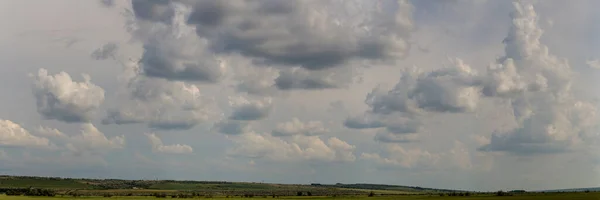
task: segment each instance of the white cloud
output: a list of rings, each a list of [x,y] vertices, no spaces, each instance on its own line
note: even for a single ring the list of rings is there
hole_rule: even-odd
[[[85,123],[81,125],[81,130],[80,134],[69,137],[66,141],[69,143],[66,146],[69,150],[76,154],[87,153],[100,153],[108,151],[114,149],[120,149],[124,147],[125,143],[125,139],[123,135],[110,138],[107,138],[104,133],[100,132],[93,124],[89,123]]]
[[[248,157],[255,160],[262,159],[279,162],[310,161],[339,162],[351,162],[355,160],[353,152],[355,146],[349,144],[335,137],[331,137],[325,141],[317,136],[312,136],[296,135],[288,140],[266,134],[259,134],[254,132],[250,132],[236,137],[231,138],[236,144],[235,148],[229,152],[230,155]]]
[[[278,124],[276,128],[272,132],[272,136],[283,136],[304,135],[309,136],[322,135],[330,131],[325,128],[321,121],[312,121],[302,122],[297,118],[293,118],[291,121]]]
[[[538,17],[532,5],[517,3],[513,4],[515,10],[512,15],[512,23],[508,35],[504,40],[505,48],[505,56],[499,60],[498,64],[490,66],[484,91],[485,95],[509,99],[513,110],[514,117],[519,126],[508,132],[501,132],[492,134],[489,144],[482,146],[478,150],[487,151],[498,151],[519,154],[560,153],[571,150],[577,144],[581,143],[582,136],[589,135],[596,123],[596,105],[579,97],[572,92],[573,72],[566,59],[561,59],[548,53],[548,48],[539,41],[543,31],[538,25]]]
[[[0,120],[0,146],[14,146],[19,147],[42,148],[49,148],[54,147],[47,138],[35,136],[31,134],[25,129],[18,124],[8,120]]]
[[[61,72],[55,75],[49,75],[47,69],[39,69],[37,76],[35,78],[35,83],[33,89],[34,94],[36,98],[38,112],[47,119],[53,119],[68,122],[86,122],[90,121],[95,111],[104,100],[104,90],[90,82],[90,75],[83,74],[84,82],[74,82],[66,72]]]
[[[104,124],[119,124],[148,123],[149,127],[157,129],[170,130],[185,130],[190,129],[208,119],[210,115],[212,115],[217,111],[211,110],[211,99],[202,95],[198,86],[178,81],[170,81],[159,79],[150,78],[137,74],[132,77],[128,82],[128,87],[126,88],[125,101],[119,109],[110,109],[102,122]]]
[[[376,153],[362,153],[360,158],[366,160],[375,162],[383,166],[389,166],[401,168],[424,170],[437,170],[452,169],[469,170],[473,168],[473,164],[471,160],[471,156],[465,145],[460,142],[455,141],[453,148],[446,152],[433,153],[419,148],[406,149],[397,144],[387,145],[384,153],[388,156],[383,156]]]
[[[40,126],[33,132],[41,136],[52,138],[64,138],[68,137],[68,136],[59,130],[54,128]]]
[[[596,60],[598,59],[594,60],[590,60],[586,61],[586,63],[588,66],[589,67],[595,69],[600,69],[600,60]]]
[[[147,136],[150,141],[152,145],[152,150],[155,152],[174,154],[188,154],[193,152],[193,148],[191,146],[182,144],[164,145],[161,139],[153,133],[146,133],[145,135]]]

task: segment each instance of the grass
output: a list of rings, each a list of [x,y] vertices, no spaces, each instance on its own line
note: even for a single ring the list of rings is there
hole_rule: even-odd
[[[461,197],[439,196],[416,195],[410,196],[411,195],[401,196],[386,196],[366,197],[367,196],[356,197],[280,197],[275,199],[297,199],[301,200],[306,199],[314,200],[325,199],[337,199],[335,200],[354,199],[358,200],[362,199],[385,200],[389,199],[412,200],[450,200],[448,199],[457,200],[560,200],[564,199],[581,200],[595,200],[600,199],[600,193],[544,193],[546,194],[538,193],[527,194],[514,196],[505,196],[501,197],[495,196],[479,196]],[[112,197],[108,198],[102,197],[81,197],[77,198],[69,197],[37,197],[15,196],[10,196],[0,195],[0,200],[50,200],[73,199],[102,200],[116,200],[120,199],[127,200],[155,200],[158,198],[152,197]],[[248,198],[232,198],[218,197],[212,199],[224,199],[231,200],[250,199]],[[249,198],[252,199],[266,199],[259,197]],[[201,199],[209,199],[207,198],[198,198]],[[270,196],[268,199],[272,199]]]

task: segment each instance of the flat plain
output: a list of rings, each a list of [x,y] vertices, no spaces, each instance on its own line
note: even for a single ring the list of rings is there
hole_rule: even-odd
[[[349,199],[354,199],[358,200],[365,199],[382,200],[386,199],[415,200],[444,200],[448,199],[457,200],[596,200],[600,199],[600,193],[595,192],[587,193],[580,192],[578,193],[549,193],[543,194],[539,193],[533,194],[527,194],[511,196],[500,196],[486,195],[463,197],[427,195],[413,195],[391,196],[376,196],[372,197],[362,196],[325,197],[319,197],[315,196],[309,197],[278,197],[274,199],[291,199],[303,200],[304,199],[309,200],[336,199],[340,200]],[[12,196],[0,195],[0,199],[5,200],[50,200],[73,199],[102,200],[116,200],[120,199],[127,200],[136,200],[161,199],[154,197],[144,197],[140,196],[124,197],[59,197],[61,196],[53,197],[39,197],[17,196]],[[272,197],[263,198],[263,197],[244,198],[238,197],[231,198],[221,197],[217,197],[207,198],[201,197],[195,199],[221,199],[225,200],[258,199],[273,199]]]
[[[459,200],[468,199],[497,200],[501,199],[520,200],[557,200],[561,199],[586,200],[600,200],[600,192],[592,190],[577,192],[542,192],[510,191],[483,192],[473,191],[464,191],[406,186],[358,183],[358,184],[294,184],[253,183],[245,182],[201,181],[163,180],[130,180],[108,179],[83,179],[48,177],[0,176],[0,200],[52,200],[69,199],[112,200],[120,199],[129,200],[168,199],[284,199],[312,200],[325,199],[403,199],[407,200],[418,199],[436,200],[451,199]]]

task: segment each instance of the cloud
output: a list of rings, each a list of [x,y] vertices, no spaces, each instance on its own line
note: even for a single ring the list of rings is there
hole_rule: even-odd
[[[166,23],[170,23],[171,18],[173,18],[175,14],[175,11],[169,7],[171,1],[167,0],[132,0],[132,8],[134,12],[136,18],[144,20],[154,21]]]
[[[77,155],[85,153],[100,153],[108,151],[114,149],[119,149],[123,148],[125,144],[125,140],[124,136],[116,136],[111,138],[107,138],[104,133],[100,132],[93,124],[89,123],[85,123],[81,125],[81,130],[80,134],[69,137],[66,141],[69,143],[66,146],[71,152]]]
[[[215,57],[203,52],[202,43],[196,36],[178,36],[173,33],[164,33],[162,34],[156,34],[148,41],[144,45],[144,52],[140,61],[142,70],[145,76],[151,77],[164,78],[170,80],[189,81],[193,81],[213,83],[220,81],[224,73],[224,66]]]
[[[254,100],[244,98],[240,96],[236,98],[230,98],[230,104],[233,108],[233,111],[229,119],[234,120],[251,121],[258,120],[266,118],[271,110],[272,106],[272,98],[265,98]]]
[[[515,129],[505,132],[497,132],[492,134],[489,143],[480,147],[479,151],[497,151],[520,155],[527,155],[545,153],[560,153],[572,150],[576,144],[584,144],[581,138],[591,134],[596,123],[596,106],[591,102],[580,98],[571,91],[573,72],[566,59],[561,59],[548,53],[548,48],[539,41],[543,31],[538,26],[538,18],[533,6],[529,4],[514,3],[514,11],[512,15],[512,23],[508,35],[504,40],[505,48],[505,56],[499,59],[497,64],[490,66],[484,90],[485,95],[508,99],[513,110],[514,117],[518,125]]]
[[[47,138],[37,136],[33,135],[28,131],[20,126],[20,125],[8,120],[0,120],[0,146],[18,147],[37,148],[49,148],[53,146]]]
[[[411,149],[406,149],[397,144],[387,145],[384,154],[388,155],[386,157],[376,153],[362,153],[360,159],[374,162],[382,166],[389,166],[395,168],[426,170],[456,169],[467,170],[473,169],[474,165],[472,162],[471,156],[465,145],[460,142],[455,141],[453,148],[445,152],[434,153],[417,148]]]
[[[381,131],[377,132],[374,138],[375,141],[377,141],[385,143],[405,143],[418,142],[419,140],[419,136],[417,133],[401,134],[394,133],[386,131]]]
[[[373,119],[375,118],[368,116],[370,115],[366,115],[364,116],[360,116],[348,117],[344,122],[344,126],[348,128],[355,129],[368,129],[385,127],[385,124],[377,119]]]
[[[239,90],[254,94],[272,93],[275,88],[282,90],[314,90],[344,87],[353,81],[355,64],[385,62],[392,62],[407,55],[410,48],[408,40],[413,29],[412,16],[412,6],[406,1],[363,2],[359,1],[318,1],[312,0],[295,2],[255,1],[218,2],[206,1],[163,1],[159,0],[147,1],[133,0],[132,5],[134,19],[132,27],[134,37],[141,40],[145,49],[142,59],[142,69],[147,76],[165,78],[171,80],[208,82],[213,83],[220,81],[224,73],[223,61],[235,55],[257,67],[272,67],[281,69],[273,85],[265,85],[263,81],[249,79],[238,85]],[[195,32],[196,36],[188,35],[190,31]],[[381,4],[385,7],[395,9],[383,10]]]
[[[145,76],[177,81],[187,81],[207,83],[217,83],[224,77],[225,67],[218,57],[207,49],[206,40],[198,37],[194,34],[194,28],[186,25],[184,20],[189,16],[189,9],[177,3],[173,3],[169,1],[154,0],[150,1],[132,1],[132,6],[135,17],[142,20],[133,21],[133,38],[143,43],[143,51],[140,61],[140,72]],[[147,23],[150,22],[160,22],[158,23]]]
[[[345,127],[353,129],[372,129],[385,128],[384,132],[379,132],[374,139],[383,142],[395,142],[400,143],[417,141],[415,134],[423,131],[423,123],[421,122],[423,114],[432,113],[474,113],[480,101],[481,90],[479,77],[475,71],[460,59],[450,59],[448,66],[425,72],[415,67],[403,69],[398,83],[392,89],[387,89],[380,85],[374,88],[366,97],[365,102],[369,108],[363,115],[348,117],[344,122]]]
[[[327,133],[330,131],[325,127],[321,121],[314,121],[302,122],[297,118],[293,118],[291,121],[278,124],[276,129],[275,129],[270,133],[274,136],[282,137],[285,136],[303,135],[307,136],[311,136],[322,135]]]
[[[425,72],[415,67],[404,69],[401,75],[400,81],[391,89],[387,91],[381,87],[374,88],[365,101],[370,108],[372,113],[385,115],[393,113],[405,113],[410,115],[425,112],[446,112],[453,113],[470,112],[474,111],[477,106],[480,95],[478,89],[478,76],[474,70],[460,59],[450,59],[451,66],[436,69],[429,72]]]
[[[47,119],[52,119],[70,123],[77,122],[86,122],[90,121],[95,111],[102,103],[104,99],[104,90],[100,87],[90,82],[90,75],[83,74],[84,82],[74,82],[66,72],[61,72],[53,76],[48,74],[47,69],[39,69],[38,73],[35,79],[33,90],[36,100],[38,113]]]
[[[118,48],[117,44],[113,43],[106,43],[100,48],[93,51],[90,56],[95,59],[98,60],[105,60],[111,58],[116,60],[116,58],[115,57],[118,50]]]
[[[296,135],[289,138],[289,141],[266,134],[258,134],[254,132],[251,132],[231,138],[236,144],[235,148],[230,150],[228,154],[234,156],[238,156],[251,158],[255,160],[262,159],[270,161],[281,162],[308,161],[337,162],[351,162],[356,159],[353,153],[355,146],[349,144],[335,137],[331,137],[325,141],[317,136],[312,136]]]
[[[245,133],[249,131],[249,122],[245,121],[232,120],[224,119],[214,124],[212,130],[221,133],[229,135],[237,135]]]
[[[272,67],[268,67],[264,66],[260,67],[255,66],[250,62],[243,59],[229,59],[230,63],[227,64],[235,67],[232,71],[234,74],[234,79],[236,82],[235,86],[235,90],[240,93],[245,93],[249,95],[260,96],[270,96],[277,95],[278,91],[275,85],[275,81],[280,71]]]
[[[39,126],[34,132],[38,135],[45,137],[52,138],[64,138],[68,137],[68,136],[59,130],[54,128]]]
[[[330,89],[343,87],[348,85],[352,80],[353,76],[350,74],[345,74],[348,76],[341,75],[342,70],[337,70],[337,71],[330,69],[319,71],[311,71],[301,68],[294,68],[292,69],[284,69],[280,71],[279,75],[275,80],[275,85],[278,89],[283,90],[309,90]]]
[[[600,60],[594,59],[596,60],[590,60],[586,61],[586,63],[588,66],[589,67],[595,69],[600,69]]]
[[[115,4],[114,0],[99,0],[99,1],[103,6],[110,7],[114,6]]]
[[[293,66],[298,66],[311,70],[325,69],[342,65],[353,59],[387,59],[401,57],[407,54],[409,44],[405,41],[409,36],[413,26],[411,17],[412,7],[408,2],[400,1],[395,5],[398,9],[387,12],[382,10],[377,10],[375,3],[369,4],[362,2],[336,1],[309,1],[287,2],[267,1],[263,2],[247,1],[230,2],[194,1],[193,10],[188,21],[190,25],[195,25],[197,34],[201,37],[207,38],[215,52],[224,53],[238,53],[262,62]],[[353,17],[343,12],[335,12],[336,9],[354,6],[359,3],[363,10],[358,10],[360,17]]]
[[[174,154],[186,154],[191,153],[193,152],[193,148],[188,145],[177,144],[169,145],[164,145],[161,139],[153,133],[146,133],[145,135],[147,136],[150,141],[152,145],[152,150],[155,152]]]
[[[124,124],[147,123],[150,128],[164,130],[188,130],[205,121],[213,112],[210,107],[211,103],[211,99],[201,95],[200,90],[196,85],[178,81],[168,81],[163,79],[149,78],[139,74],[134,74],[128,81],[126,92],[123,96],[126,100],[121,107],[109,109],[106,116],[102,121],[103,124]]]

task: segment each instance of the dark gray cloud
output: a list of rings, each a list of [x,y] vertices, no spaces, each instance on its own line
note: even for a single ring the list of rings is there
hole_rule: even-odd
[[[109,7],[113,7],[115,4],[114,0],[99,0],[100,3],[104,6]]]
[[[362,116],[358,116],[356,117],[348,117],[344,122],[344,126],[348,128],[355,129],[364,129],[379,128],[386,127],[384,123],[376,119],[370,119]]]
[[[114,124],[120,125],[129,124],[143,123],[145,121],[142,119],[132,115],[128,115],[128,114],[118,110],[107,110],[107,115],[106,117],[102,119],[101,123],[105,125]]]
[[[280,72],[279,76],[275,80],[275,84],[278,89],[284,90],[305,89],[309,90],[324,89],[338,88],[338,83],[331,80],[327,80],[323,77],[316,76],[312,76],[307,72],[303,73],[299,71],[284,70]]]
[[[236,1],[232,2],[210,1],[193,1],[193,10],[188,20],[189,24],[195,25],[199,36],[209,38],[213,51],[224,53],[238,53],[255,59],[261,62],[281,65],[298,66],[311,70],[317,70],[335,67],[343,64],[352,59],[387,59],[406,54],[408,47],[407,39],[412,28],[410,20],[411,12],[410,4],[401,4],[397,6],[397,10],[386,12],[379,10],[361,10],[367,17],[353,21],[344,21],[348,26],[336,24],[335,20],[352,20],[348,18],[343,18],[345,13],[333,13],[333,9],[348,6],[342,1]],[[362,32],[351,25],[362,23],[358,20],[376,20],[369,33]],[[318,11],[325,12],[332,12],[332,16],[319,15]],[[319,24],[309,23],[315,17],[319,18]],[[381,37],[370,37],[370,33]]]
[[[117,44],[113,43],[108,43],[106,44],[105,44],[100,48],[93,51],[90,56],[95,59],[98,60],[105,60],[111,58],[116,60],[115,56],[118,50],[118,48]]]
[[[144,52],[140,61],[142,70],[145,75],[150,77],[163,78],[170,80],[187,81],[195,81],[213,83],[218,82],[223,75],[220,62],[213,57],[207,55],[203,56],[203,52],[187,53],[189,49],[194,50],[202,47],[193,47],[192,45],[197,44],[197,38],[189,37],[187,40],[182,38],[173,38],[173,35],[168,35],[165,37],[155,36],[158,37],[146,42],[144,46]]]
[[[171,120],[151,121],[148,125],[148,127],[155,129],[164,130],[188,130],[200,123],[198,120],[192,119],[173,119],[175,120]]]
[[[212,129],[217,132],[229,135],[237,135],[245,133],[249,131],[249,123],[246,121],[227,120],[223,120],[214,124]]]
[[[397,134],[401,134],[418,133],[422,130],[422,125],[419,121],[411,120],[402,120],[396,119],[394,120],[386,123],[386,130],[391,133]]]
[[[229,119],[233,120],[237,120],[250,121],[263,119],[267,117],[270,111],[270,106],[265,106],[254,104],[248,104],[246,105],[242,105],[235,108]]]
[[[171,20],[175,14],[173,9],[168,5],[173,1],[169,0],[131,0],[132,8],[134,12],[136,18],[151,21],[166,23],[171,23]]]

